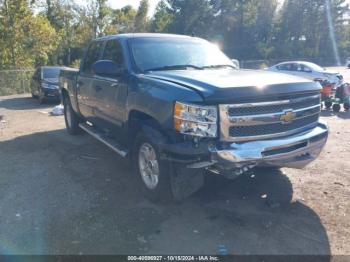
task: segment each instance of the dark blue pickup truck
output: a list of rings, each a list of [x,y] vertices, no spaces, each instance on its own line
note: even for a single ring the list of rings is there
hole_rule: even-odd
[[[318,156],[326,142],[328,134],[327,126],[319,121],[320,109],[320,85],[306,79],[267,71],[237,70],[230,59],[220,51],[218,47],[202,39],[194,37],[162,34],[124,34],[114,36],[109,36],[94,40],[89,46],[81,63],[80,70],[68,69],[61,71],[60,84],[65,111],[65,119],[68,132],[74,135],[85,131],[111,148],[123,157],[129,158],[132,162],[142,188],[146,195],[154,199],[164,199],[171,197],[179,199],[190,194],[202,186],[204,173],[212,172],[232,179],[256,166],[303,168]]]

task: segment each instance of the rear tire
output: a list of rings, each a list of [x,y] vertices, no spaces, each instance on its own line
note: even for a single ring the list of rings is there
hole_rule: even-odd
[[[139,183],[142,191],[145,197],[153,201],[158,202],[168,202],[174,200],[171,187],[171,178],[173,170],[170,164],[160,159],[159,150],[143,132],[141,132],[137,135],[132,152],[132,161],[134,164],[135,169],[134,172]]]
[[[350,109],[350,104],[348,103],[344,103],[344,105],[343,106],[345,111],[349,111]]]
[[[80,127],[79,126],[79,122],[80,124],[81,120],[78,115],[74,112],[73,108],[72,108],[70,100],[68,96],[64,96],[63,100],[64,108],[64,113],[66,128],[68,133],[72,135],[77,135],[82,133],[82,131]]]

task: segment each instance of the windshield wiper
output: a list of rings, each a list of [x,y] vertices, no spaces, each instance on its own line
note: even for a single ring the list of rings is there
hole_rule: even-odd
[[[220,65],[212,65],[200,67],[203,69],[214,69],[218,68],[229,67],[234,69],[238,69],[234,66],[229,64],[224,64]]]
[[[183,65],[175,65],[159,67],[149,69],[145,70],[145,72],[154,71],[158,71],[175,70],[187,70],[187,68],[191,68],[199,70],[200,70],[204,69],[201,67],[189,64],[185,64]]]

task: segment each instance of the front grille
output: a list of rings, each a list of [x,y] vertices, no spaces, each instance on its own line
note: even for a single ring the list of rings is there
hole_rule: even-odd
[[[299,129],[305,126],[309,125],[318,121],[319,115],[317,115],[319,114],[307,117],[296,120],[289,124],[277,123],[261,125],[245,126],[231,126],[230,129],[230,136],[235,137],[245,137],[254,136],[267,135],[271,134],[276,133],[276,134],[290,131],[291,130]]]
[[[314,93],[312,94],[298,94],[283,98],[283,100],[262,102],[225,105],[220,105],[220,117],[221,139],[224,141],[247,141],[279,137],[300,132],[305,129],[314,127],[318,123],[320,111],[320,93]]]
[[[306,108],[311,106],[320,104],[320,98],[316,96],[316,97],[309,100],[285,104],[273,105],[259,106],[249,107],[245,107],[229,108],[229,116],[243,116],[259,114],[264,114],[280,112],[284,110],[293,109],[297,109]]]

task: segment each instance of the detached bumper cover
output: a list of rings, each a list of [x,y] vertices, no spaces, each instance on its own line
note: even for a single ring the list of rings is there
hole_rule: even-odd
[[[319,155],[327,140],[328,136],[328,126],[320,122],[317,126],[312,129],[292,136],[271,140],[256,141],[241,143],[233,143],[222,149],[215,148],[211,149],[212,159],[220,169],[227,170],[241,168],[248,166],[272,166],[281,167],[302,168],[314,160]]]

